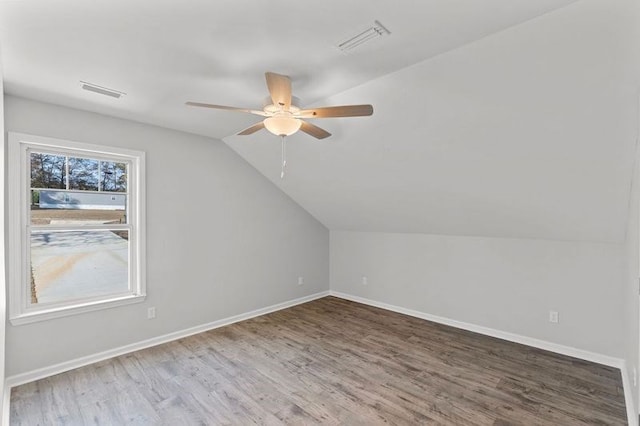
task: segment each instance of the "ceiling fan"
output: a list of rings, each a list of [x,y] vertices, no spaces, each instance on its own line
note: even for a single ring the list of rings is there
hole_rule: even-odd
[[[369,116],[373,114],[373,105],[356,105],[325,107],[302,109],[293,103],[299,101],[292,94],[290,77],[270,72],[265,73],[267,86],[273,103],[265,106],[262,110],[257,110],[194,102],[186,102],[186,105],[242,112],[266,117],[264,120],[238,133],[238,135],[250,135],[264,128],[277,136],[289,136],[300,130],[318,139],[323,139],[331,135],[328,131],[301,119]]]
[[[373,114],[373,105],[354,105],[323,107],[307,109],[302,109],[296,104],[300,101],[292,95],[290,77],[266,71],[265,75],[271,103],[267,100],[263,110],[258,110],[195,102],[186,102],[186,105],[247,113],[265,117],[263,120],[238,133],[238,135],[250,135],[264,128],[276,136],[281,136],[282,144],[282,168],[281,179],[284,175],[284,168],[286,163],[285,136],[289,136],[300,130],[318,139],[323,139],[332,135],[329,132],[302,119],[369,116]]]

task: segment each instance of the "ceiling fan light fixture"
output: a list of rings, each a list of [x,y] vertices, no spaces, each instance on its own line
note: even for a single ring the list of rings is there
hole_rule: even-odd
[[[273,134],[277,136],[289,136],[297,132],[300,128],[302,124],[301,120],[288,116],[273,116],[265,119],[263,123],[266,129]]]

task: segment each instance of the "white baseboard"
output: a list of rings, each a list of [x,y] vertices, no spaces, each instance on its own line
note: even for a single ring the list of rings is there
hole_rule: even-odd
[[[318,293],[208,323],[109,350],[20,374],[7,377],[4,386],[4,397],[1,422],[3,426],[9,424],[10,402],[11,388],[17,386],[97,362],[182,338],[301,304],[331,295],[339,298],[356,302],[462,329],[497,338],[534,347],[545,350],[617,368],[621,370],[629,426],[638,426],[638,418],[633,408],[631,386],[627,372],[626,362],[621,359],[541,340],[430,314],[331,290]]]
[[[625,400],[625,404],[627,413],[628,425],[631,426],[639,426],[638,419],[638,415],[635,411],[633,404],[632,397],[631,384],[629,379],[627,365],[626,361],[624,361],[620,369],[621,371]]]
[[[635,411],[632,399],[632,391],[625,360],[550,342],[486,327],[421,312],[353,295],[331,290],[330,295],[335,297],[419,318],[465,330],[537,348],[609,366],[620,369],[622,378],[626,409],[629,426],[638,426],[638,416]]]
[[[97,362],[136,351],[172,341],[228,325],[245,320],[277,311],[324,297],[329,296],[329,291],[324,291],[307,296],[291,300],[219,320],[145,340],[105,351],[23,373],[7,377],[5,383],[5,391],[9,394],[12,387],[27,383]],[[8,412],[8,403],[6,409]]]
[[[7,383],[5,379],[4,388],[3,398],[2,405],[2,410],[0,420],[0,424],[3,426],[9,426],[10,414],[10,401],[11,387]]]
[[[330,294],[336,297],[403,314],[450,326],[509,341],[569,356],[593,362],[621,369],[624,364],[624,360],[617,358],[554,343],[529,337],[503,331],[430,314],[364,298],[362,297],[331,290]]]

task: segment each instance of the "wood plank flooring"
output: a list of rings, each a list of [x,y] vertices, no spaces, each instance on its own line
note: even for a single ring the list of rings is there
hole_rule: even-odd
[[[476,334],[332,297],[328,297],[302,305],[102,362],[14,388],[11,395],[11,425],[86,425],[157,424],[161,425],[276,424],[327,424],[368,425],[383,424],[496,425],[626,425],[626,416],[620,371],[616,369]]]

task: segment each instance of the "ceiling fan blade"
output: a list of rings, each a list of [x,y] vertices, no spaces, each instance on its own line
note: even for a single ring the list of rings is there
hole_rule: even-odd
[[[268,115],[264,111],[241,108],[231,107],[227,106],[210,104],[206,103],[190,102],[186,102],[185,104],[190,106],[201,107],[216,109],[227,110],[232,111],[243,112],[266,117]]]
[[[291,103],[291,82],[290,77],[270,72],[266,72],[265,74],[267,86],[274,105],[281,105],[285,111],[289,110]]]
[[[302,124],[300,130],[318,139],[323,139],[327,137],[331,136],[331,134],[325,130],[313,124],[301,120]]]
[[[238,135],[250,135],[264,128],[265,127],[263,122],[261,121],[246,129],[238,133]]]
[[[302,110],[296,114],[296,117],[305,118],[320,118],[343,117],[371,116],[373,113],[373,105],[352,105],[344,106],[322,107],[312,109]]]

